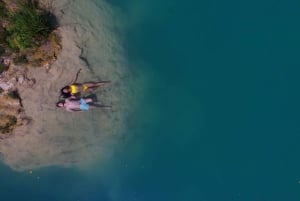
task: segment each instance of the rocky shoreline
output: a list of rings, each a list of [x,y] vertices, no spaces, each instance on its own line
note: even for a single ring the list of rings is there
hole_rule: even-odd
[[[33,87],[36,82],[34,77],[28,78],[28,71],[32,68],[40,67],[41,68],[45,68],[45,71],[49,70],[52,63],[57,59],[57,56],[62,50],[60,33],[57,29],[57,24],[55,27],[51,27],[51,32],[45,37],[36,36],[38,38],[33,40],[35,44],[27,48],[12,48],[6,37],[10,24],[7,16],[0,19],[0,49],[2,50],[0,56],[0,133],[0,140],[11,137],[14,129],[19,126],[27,125],[31,122],[31,118],[27,116],[22,103],[22,98],[19,94],[20,90]],[[16,0],[0,0],[0,4],[2,15],[7,12],[9,16],[13,15],[18,12],[22,12],[22,5],[27,3],[35,6],[35,12],[40,13],[44,12],[48,14],[47,16],[49,20],[53,19],[53,15],[44,8],[39,7],[38,2],[29,0],[22,1]]]

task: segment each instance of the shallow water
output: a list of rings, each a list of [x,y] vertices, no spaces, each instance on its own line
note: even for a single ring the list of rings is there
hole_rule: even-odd
[[[119,50],[121,63],[125,62],[125,84],[128,77],[132,77],[133,88],[126,88],[131,96],[126,110],[130,113],[124,121],[120,136],[104,139],[113,139],[113,143],[105,151],[112,150],[103,161],[102,157],[92,157],[93,164],[80,168],[45,168],[33,171],[33,174],[13,172],[4,166],[0,184],[1,194],[11,200],[81,200],[85,201],[112,200],[199,200],[203,201],[232,200],[250,201],[255,200],[299,200],[299,176],[300,165],[298,161],[299,145],[299,98],[297,91],[299,84],[298,56],[300,44],[300,29],[297,25],[299,3],[262,2],[216,1],[191,2],[147,0],[106,0],[115,16],[107,20],[114,25],[115,37],[125,47]],[[72,7],[66,6],[66,11],[71,10],[76,16],[61,19],[88,22],[92,14],[96,15],[97,7],[91,5],[101,6],[103,2],[99,1],[72,1]],[[96,74],[100,79],[106,72],[95,67],[102,59],[95,56],[97,43],[87,42],[85,55]],[[80,30],[69,29],[71,35],[80,32]],[[61,124],[58,128],[68,130],[71,129]],[[97,130],[97,126],[91,123],[89,127]],[[70,122],[75,122],[77,116],[72,116]],[[102,96],[111,94],[111,89]],[[83,8],[90,8],[87,14]],[[101,156],[101,150],[94,153]],[[85,73],[91,78],[88,69]],[[83,117],[90,118],[88,113]],[[88,134],[94,133],[88,130]]]

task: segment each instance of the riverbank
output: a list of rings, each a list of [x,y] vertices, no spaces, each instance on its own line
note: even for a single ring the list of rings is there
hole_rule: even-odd
[[[103,2],[100,7],[94,2],[77,2],[73,5],[72,1],[52,1],[52,11],[58,18],[59,26],[57,30],[61,35],[62,51],[50,68],[30,68],[27,73],[28,78],[36,80],[33,87],[19,86],[19,92],[25,112],[31,119],[30,126],[17,127],[13,132],[13,137],[0,142],[0,152],[5,163],[15,170],[25,170],[48,166],[68,166],[84,167],[96,159],[109,157],[113,151],[113,146],[122,135],[125,126],[124,121],[130,110],[129,98],[132,94],[130,87],[132,83],[131,77],[126,67],[126,62],[123,56],[123,49],[114,31],[116,22],[112,20],[112,11],[108,5]],[[114,106],[111,110],[98,110],[80,114],[68,113],[55,107],[59,94],[60,88],[70,82],[80,67],[82,71],[77,82],[87,81],[110,80],[110,84],[96,91],[99,101]],[[90,13],[86,16],[81,16],[82,13]],[[98,22],[92,19],[99,19]],[[87,11],[82,11],[83,7]]]
[[[49,69],[51,65],[57,58],[62,48],[60,34],[56,29],[55,16],[44,7],[39,6],[37,1],[19,1],[15,0],[11,1],[4,0],[0,2],[1,17],[0,24],[0,100],[1,104],[0,109],[0,139],[5,139],[13,136],[12,134],[15,127],[29,124],[31,117],[27,116],[23,107],[22,98],[20,95],[20,89],[34,86],[37,80],[28,77],[28,72],[30,68],[39,67]]]

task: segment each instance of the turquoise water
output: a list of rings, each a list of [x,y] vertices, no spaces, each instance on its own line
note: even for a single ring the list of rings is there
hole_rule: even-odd
[[[107,0],[114,6],[122,10],[127,17],[125,29],[122,34],[131,69],[136,76],[151,83],[145,89],[145,96],[135,108],[135,112],[129,120],[126,136],[111,159],[100,165],[95,165],[89,172],[83,172],[73,169],[47,168],[35,171],[31,175],[26,172],[20,173],[13,172],[4,165],[1,169],[0,191],[2,197],[9,201],[24,200],[38,201],[43,200],[74,201],[123,200],[150,201],[156,200],[245,201],[264,201],[300,200],[300,164],[298,154],[300,150],[299,143],[300,97],[298,93],[299,79],[300,27],[298,21],[300,17],[298,10],[300,4],[296,1],[250,1],[242,3],[238,1],[183,1]]]

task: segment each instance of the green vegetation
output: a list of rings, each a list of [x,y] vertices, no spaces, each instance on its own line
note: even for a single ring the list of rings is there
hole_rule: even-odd
[[[9,44],[10,48],[22,50],[23,49],[28,48],[39,45],[39,42],[46,38],[51,32],[46,13],[45,11],[37,10],[36,3],[30,0],[24,0],[20,2],[20,10],[15,13],[9,13],[8,18],[9,23],[6,29],[8,33],[8,37],[6,39]]]
[[[0,56],[4,55],[6,47],[7,47],[6,36],[7,38],[7,31],[2,27],[0,27]],[[1,10],[0,12],[1,14]],[[1,19],[1,15],[0,17]]]
[[[0,56],[4,54],[5,52],[5,51],[4,47],[0,46]]]
[[[15,91],[10,91],[8,92],[8,96],[14,99],[20,99],[20,95],[19,95],[18,91],[14,90]]]
[[[5,17],[7,13],[5,7],[5,5],[3,1],[0,1],[0,17]]]
[[[16,56],[14,59],[13,57],[13,62],[16,64],[24,64],[28,63],[28,61],[26,55],[20,55]]]
[[[1,73],[7,70],[8,68],[8,66],[1,63],[0,64],[0,73]],[[1,92],[0,91],[0,93],[1,93]]]
[[[41,66],[52,63],[56,59],[56,55],[60,52],[61,48],[59,35],[54,31],[57,26],[57,22],[56,17],[49,12],[38,7],[38,0],[0,0],[0,60],[0,73],[8,69],[8,63],[4,63],[2,58],[6,58],[6,60],[18,65],[22,64],[33,66]]]
[[[15,116],[9,115],[4,115],[4,116],[6,119],[6,121],[4,125],[0,125],[0,132],[3,133],[9,133],[17,123],[17,118]],[[1,116],[3,116],[2,114]]]

